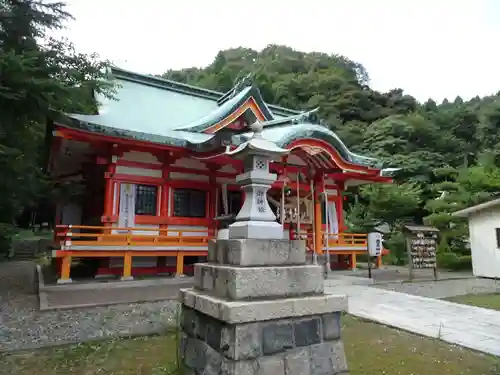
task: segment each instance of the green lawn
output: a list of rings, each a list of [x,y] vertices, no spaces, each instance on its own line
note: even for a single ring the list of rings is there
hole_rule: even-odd
[[[475,295],[468,295],[452,297],[446,299],[449,301],[469,305],[486,308],[497,310],[500,310],[500,294],[479,294]]]
[[[425,338],[346,316],[343,320],[343,332],[345,348],[349,363],[351,375],[457,375],[461,374],[480,375],[498,375],[500,370],[499,359]],[[23,375],[91,375],[97,374],[108,375],[166,375],[176,368],[176,348],[174,335],[107,341],[11,354],[0,355],[0,369],[2,374]]]
[[[53,236],[53,231],[51,230],[45,230],[41,231],[35,230],[35,232],[34,232],[30,229],[19,229],[19,231],[14,235],[14,239],[23,240],[32,240],[47,239],[51,239]]]

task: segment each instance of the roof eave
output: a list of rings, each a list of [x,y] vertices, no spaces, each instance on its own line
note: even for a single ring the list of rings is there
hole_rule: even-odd
[[[471,215],[490,208],[500,205],[500,198],[483,203],[470,207],[457,211],[451,214],[452,216],[459,217],[467,217]]]
[[[178,135],[174,130],[168,135],[159,135],[111,127],[93,122],[72,117],[80,115],[74,115],[61,113],[57,113],[53,118],[54,123],[59,126],[81,131],[92,134],[98,135],[104,137],[112,137],[127,140],[145,142],[179,148],[189,148],[194,149],[207,147],[204,145],[210,145],[214,137],[211,135],[197,135],[198,137],[203,136],[207,138],[198,142],[188,140],[180,131]]]

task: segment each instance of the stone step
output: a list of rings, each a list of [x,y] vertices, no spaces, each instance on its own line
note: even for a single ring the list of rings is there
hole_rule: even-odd
[[[257,267],[242,267],[211,264],[196,264],[194,271],[195,288],[229,300],[241,300],[259,298],[281,298],[324,293],[323,267],[315,265],[308,265]]]
[[[225,265],[244,266],[262,266],[285,265],[301,265],[306,264],[306,246],[304,240],[283,240],[244,239],[236,239],[220,240],[210,240],[208,248],[208,262]]]
[[[347,311],[348,304],[347,299],[347,295],[335,294],[267,300],[239,301],[230,301],[219,297],[207,295],[206,292],[193,289],[182,289],[180,292],[180,303],[199,312],[217,319],[227,324],[237,324],[278,319],[301,317],[313,315],[318,315],[341,311]]]

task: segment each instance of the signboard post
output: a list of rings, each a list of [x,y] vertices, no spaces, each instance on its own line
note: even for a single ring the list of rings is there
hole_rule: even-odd
[[[439,229],[428,226],[410,225],[404,226],[404,228],[408,258],[409,276],[410,281],[414,279],[415,270],[419,270],[432,269],[434,278],[436,281],[438,278],[437,261],[436,257]]]
[[[372,232],[368,234],[368,265],[369,277],[371,280],[372,276],[372,269],[371,265],[372,257],[378,258],[381,254],[382,250],[382,244],[383,238],[381,233],[377,232]]]

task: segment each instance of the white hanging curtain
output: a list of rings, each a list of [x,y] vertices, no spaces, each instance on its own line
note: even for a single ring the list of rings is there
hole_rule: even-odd
[[[130,228],[135,226],[135,206],[136,186],[135,184],[121,183],[120,186],[119,214],[118,226],[121,228]]]
[[[332,233],[338,234],[339,230],[339,225],[337,215],[337,211],[336,206],[334,202],[328,202],[328,222],[329,232]]]

